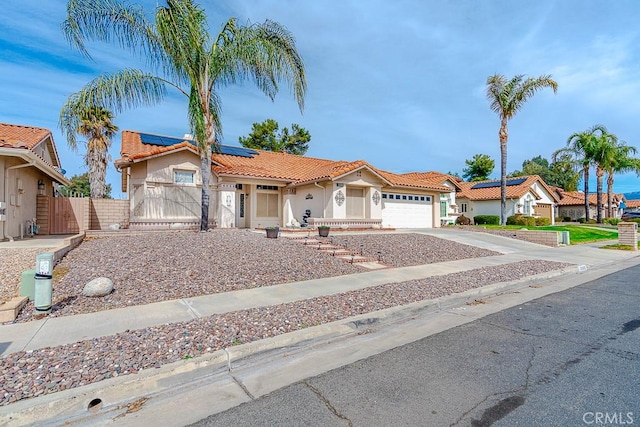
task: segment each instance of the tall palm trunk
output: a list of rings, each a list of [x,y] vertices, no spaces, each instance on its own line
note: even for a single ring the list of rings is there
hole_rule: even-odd
[[[209,110],[205,110],[204,114],[205,136],[206,140],[204,145],[200,144],[202,182],[201,211],[201,218],[200,231],[206,231],[209,226],[208,222],[210,201],[210,182],[212,159],[212,149],[215,145],[215,134],[214,123],[210,115]]]
[[[502,117],[499,133],[500,144],[501,158],[501,225],[506,225],[506,186],[507,164],[507,144],[508,138],[507,119]]]
[[[604,170],[598,165],[596,169],[597,183],[597,189],[596,196],[597,194],[596,207],[597,211],[596,215],[597,223],[602,224],[602,210],[603,182]]]
[[[106,160],[106,154],[99,149],[94,147],[88,147],[85,157],[85,161],[88,166],[89,171],[90,193],[90,197],[99,199],[104,197],[106,174],[107,161]]]
[[[613,211],[612,202],[613,204],[613,189],[614,179],[613,172],[609,170],[607,178],[607,216],[608,218],[612,218],[614,216]],[[617,217],[617,212],[615,216]]]
[[[585,165],[583,170],[584,180],[584,196],[585,200],[584,204],[585,210],[585,219],[588,223],[589,217],[589,202],[588,198],[589,192],[589,166]]]
[[[200,231],[208,231],[208,222],[210,199],[210,193],[209,189],[210,181],[211,159],[211,146],[206,146],[208,147],[201,151],[201,169],[202,179],[201,202],[201,218]]]

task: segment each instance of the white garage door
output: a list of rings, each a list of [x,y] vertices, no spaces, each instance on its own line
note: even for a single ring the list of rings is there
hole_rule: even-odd
[[[433,226],[432,221],[432,205],[433,201],[431,196],[389,193],[383,193],[382,198],[382,222],[383,227],[398,228],[430,228]]]

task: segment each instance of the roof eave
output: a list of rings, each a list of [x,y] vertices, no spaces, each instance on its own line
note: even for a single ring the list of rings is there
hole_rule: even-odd
[[[0,155],[4,155],[10,157],[18,157],[24,160],[28,163],[32,163],[34,167],[47,175],[51,178],[63,185],[70,185],[70,181],[60,172],[50,165],[45,162],[30,149],[21,149],[0,147]]]

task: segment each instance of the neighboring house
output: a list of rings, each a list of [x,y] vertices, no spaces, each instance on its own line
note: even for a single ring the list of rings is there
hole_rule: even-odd
[[[584,192],[578,191],[565,191],[560,188],[554,188],[555,192],[559,199],[558,204],[558,217],[569,218],[574,221],[585,217],[585,203]],[[625,203],[625,199],[623,194],[614,194],[612,204],[612,217],[619,218],[622,214],[622,210],[619,203]],[[589,212],[589,219],[597,219],[597,194],[588,194]],[[603,196],[602,218],[607,217],[607,197],[605,192]]]
[[[627,212],[639,212],[640,210],[640,200],[626,200],[625,202],[625,206],[624,211]]]
[[[28,234],[28,227],[36,217],[37,194],[46,194],[53,195],[55,187],[60,184],[68,186],[69,182],[63,175],[59,157],[50,131],[46,129],[28,126],[0,123],[0,240],[9,239]]]
[[[462,188],[459,184],[463,179],[451,175],[433,171],[427,172],[414,172],[401,175],[411,179],[418,180],[422,180],[434,182],[446,187],[450,188],[450,192],[445,194],[444,193],[440,195],[440,219],[442,225],[453,224],[459,215],[458,206],[456,203],[456,196],[457,192],[462,190]]]
[[[506,200],[507,216],[518,214],[549,218],[551,223],[554,224],[554,207],[558,200],[554,191],[537,175],[527,176],[507,179]],[[458,184],[462,189],[456,196],[459,214],[472,218],[478,215],[500,215],[501,211],[501,180],[489,180],[476,182],[459,182]]]
[[[387,227],[393,228],[426,227],[440,227],[442,200],[455,205],[455,191],[459,184],[447,175],[434,173],[419,173],[397,174],[377,169],[364,161],[337,161],[222,145],[219,152],[212,155],[211,195],[209,217],[210,225],[219,227],[260,228],[268,226],[294,227],[299,224],[315,226],[325,224],[334,227],[368,228]],[[123,130],[121,156],[115,163],[122,174],[122,191],[127,192],[130,202],[130,228],[199,225],[201,193],[200,161],[198,151],[190,137],[177,138]]]

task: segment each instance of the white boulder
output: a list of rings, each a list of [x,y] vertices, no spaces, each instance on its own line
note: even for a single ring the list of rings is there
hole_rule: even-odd
[[[107,295],[113,291],[113,283],[110,279],[103,277],[98,278],[94,279],[87,283],[84,288],[82,294],[88,297],[101,297]]]

